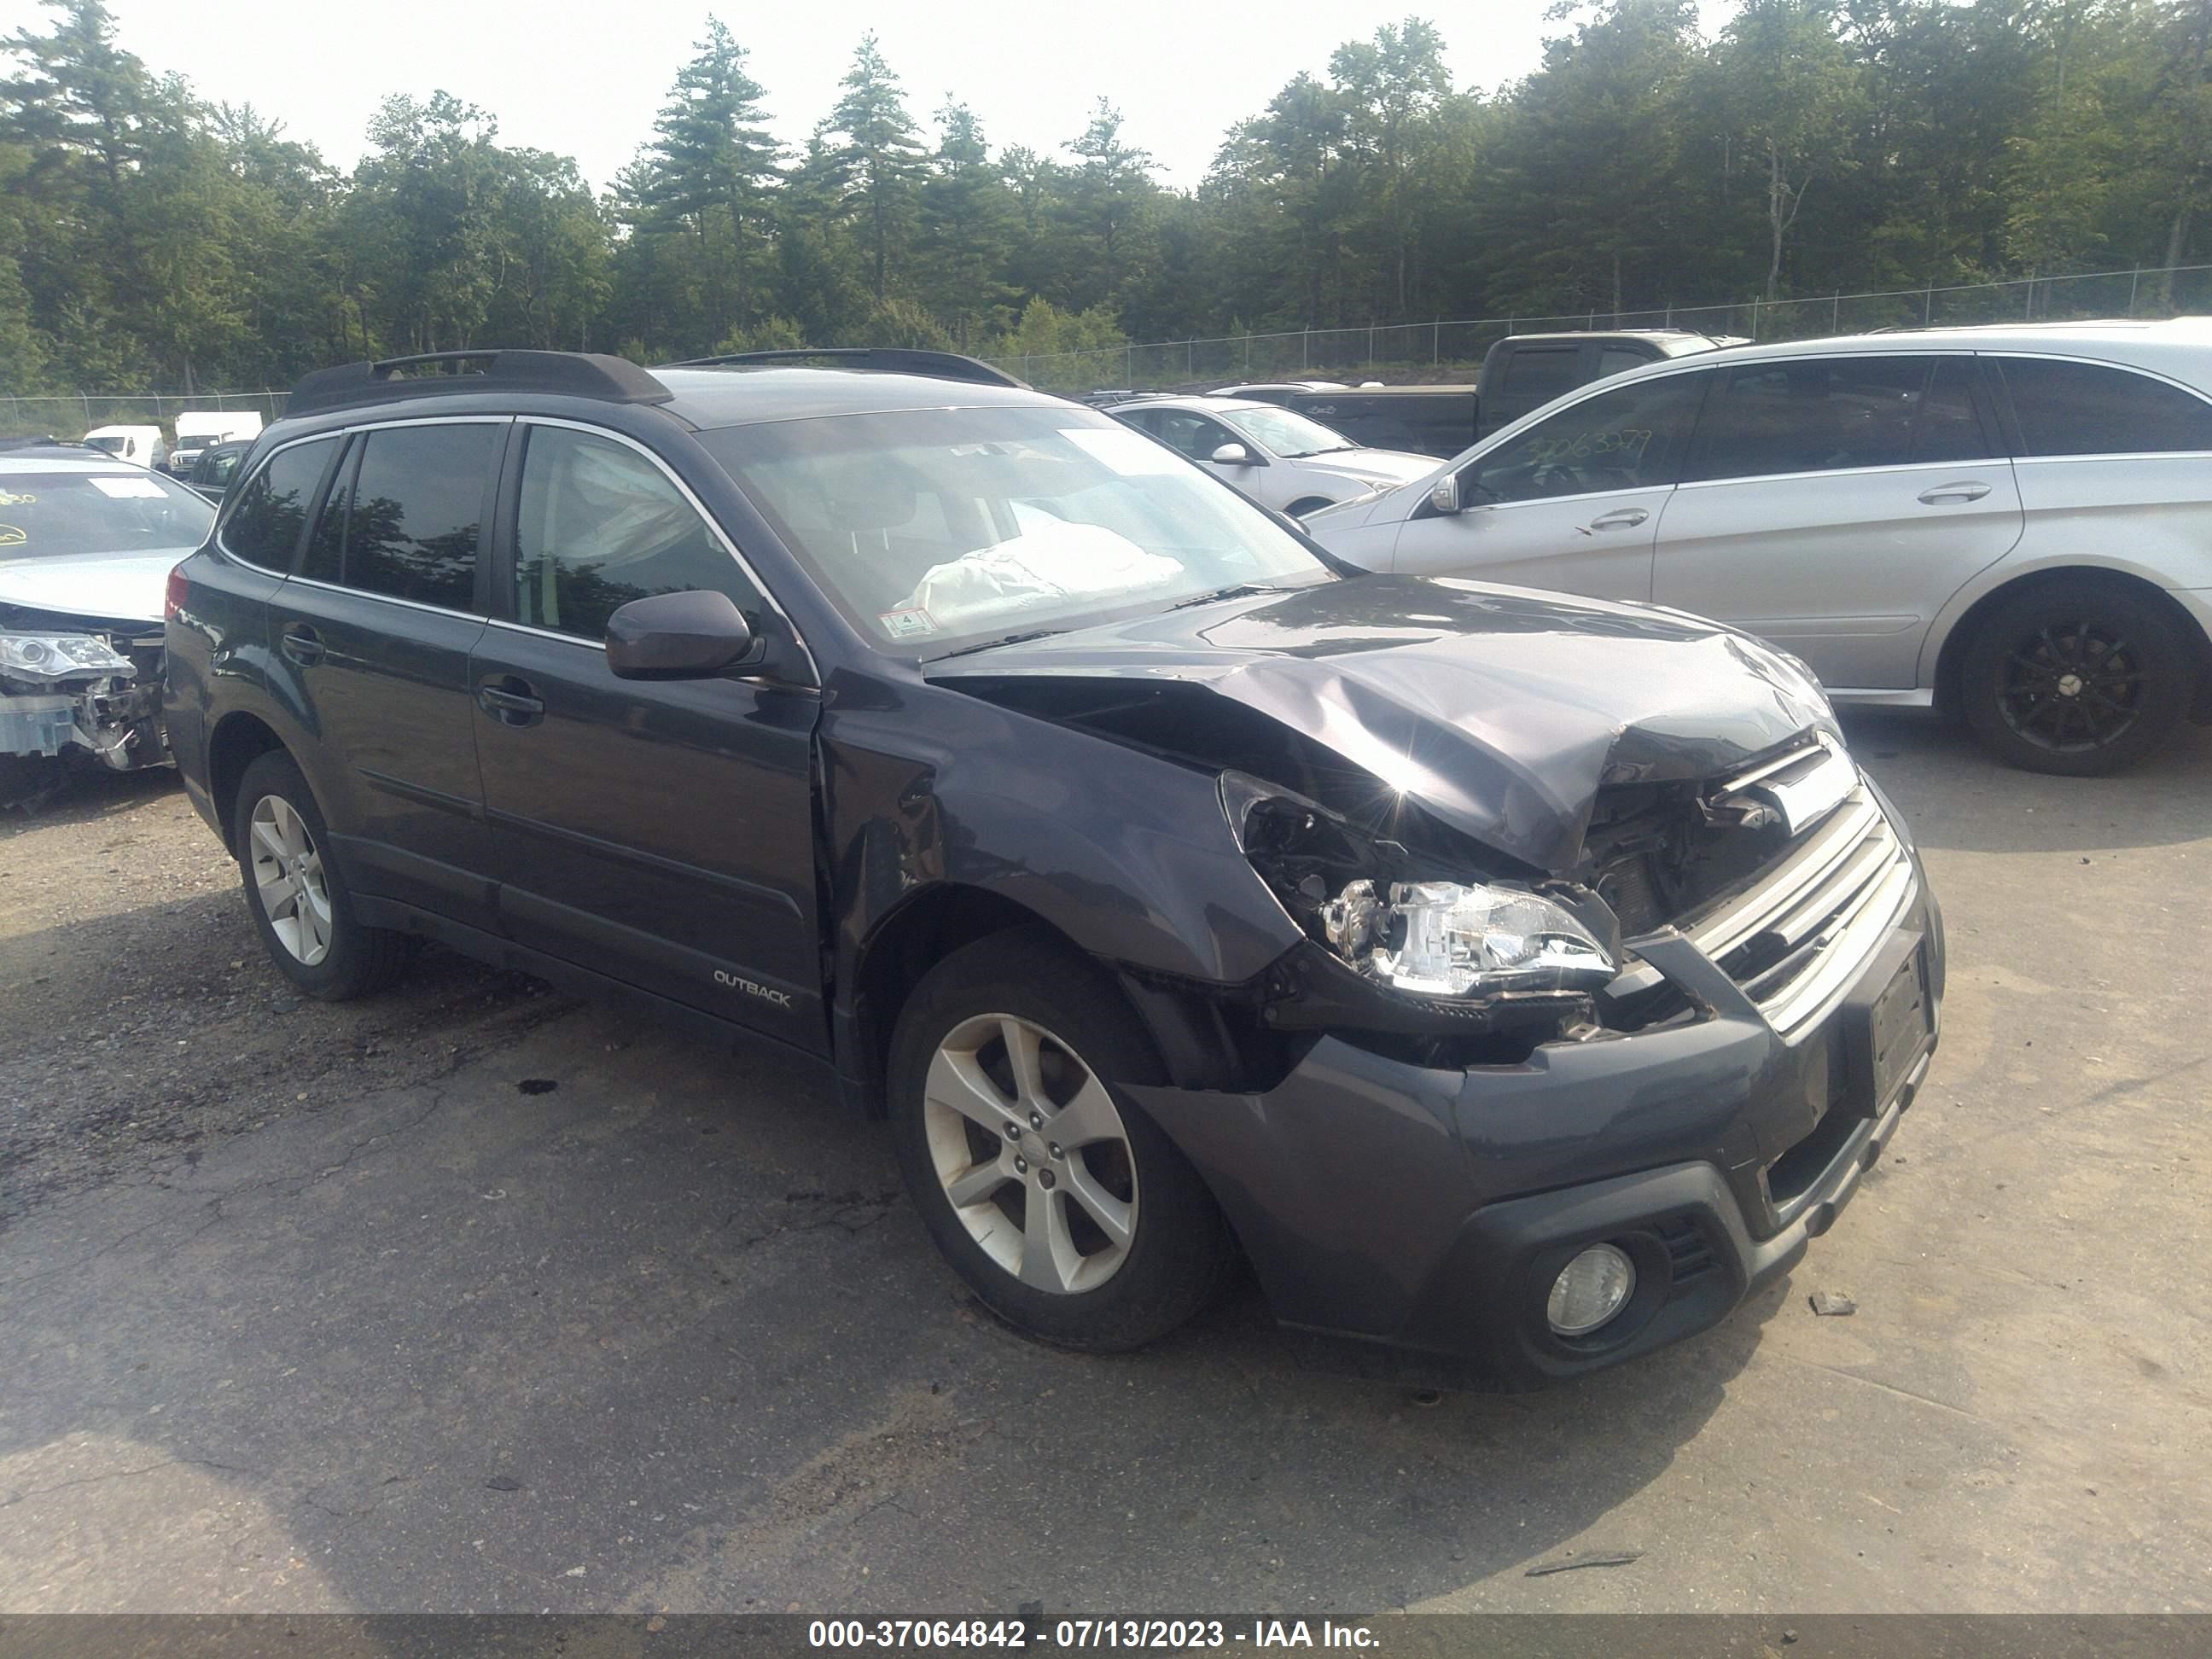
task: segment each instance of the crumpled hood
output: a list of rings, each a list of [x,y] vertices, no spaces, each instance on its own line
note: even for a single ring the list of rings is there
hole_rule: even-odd
[[[194,550],[189,545],[154,553],[122,555],[87,555],[0,562],[0,605],[14,605],[89,618],[159,623],[162,621],[167,579],[169,572]]]
[[[1190,683],[1256,710],[1315,740],[1467,834],[1529,865],[1563,874],[1573,870],[1601,785],[1711,776],[1832,718],[1824,696],[1788,659],[1735,630],[1668,610],[1453,580],[1378,574],[1234,599],[975,653],[924,667],[933,683],[1038,676]]]

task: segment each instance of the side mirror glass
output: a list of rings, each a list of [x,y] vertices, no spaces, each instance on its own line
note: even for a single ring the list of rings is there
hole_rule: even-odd
[[[1213,451],[1209,459],[1212,463],[1223,465],[1249,465],[1253,458],[1243,445],[1232,442],[1221,445]]]
[[[645,597],[621,605],[608,618],[605,644],[609,668],[618,678],[644,681],[710,678],[754,656],[761,643],[733,602],[721,592],[689,591]]]
[[[1462,505],[1460,476],[1455,472],[1447,471],[1437,477],[1431,485],[1429,494],[1429,505],[1433,512],[1441,515],[1453,515],[1462,512]]]

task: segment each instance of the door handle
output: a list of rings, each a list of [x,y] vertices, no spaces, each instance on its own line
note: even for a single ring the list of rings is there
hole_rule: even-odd
[[[1930,505],[1977,501],[1990,494],[1990,485],[1975,481],[1963,481],[1933,487],[1920,493],[1917,498],[1922,503]]]
[[[545,706],[542,700],[532,694],[527,683],[514,677],[502,677],[481,683],[477,692],[477,704],[494,718],[508,726],[520,727],[535,724],[544,714]]]
[[[1648,510],[1638,507],[1616,510],[1599,516],[1586,526],[1577,526],[1580,532],[1588,535],[1596,531],[1635,527],[1645,522],[1650,516]]]
[[[283,655],[299,665],[309,665],[321,659],[325,652],[325,647],[314,630],[303,623],[286,627],[281,636],[279,647]]]

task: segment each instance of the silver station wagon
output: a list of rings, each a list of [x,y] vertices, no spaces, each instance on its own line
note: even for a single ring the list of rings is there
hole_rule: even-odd
[[[1417,483],[1316,514],[1309,532],[1333,551],[1371,568],[1481,580],[1657,604],[1719,619],[1768,640],[1809,664],[1837,702],[1940,708],[1963,719],[1988,748],[2015,765],[2065,775],[2106,773],[2149,753],[2185,718],[2212,720],[2212,318],[2153,323],[2112,322],[1913,331],[1742,348],[1634,370],[1567,395],[1495,434]]]

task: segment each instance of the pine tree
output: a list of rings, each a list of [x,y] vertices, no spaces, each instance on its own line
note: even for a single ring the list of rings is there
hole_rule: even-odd
[[[768,218],[782,152],[764,126],[763,89],[746,71],[747,52],[718,18],[710,18],[707,34],[678,77],[655,124],[656,138],[647,152],[649,169],[638,196],[649,229],[656,220],[681,222],[690,232],[705,271],[714,337],[750,325],[753,312],[749,279],[755,245]]]
[[[835,152],[848,206],[864,224],[873,296],[879,303],[886,299],[894,252],[902,253],[912,236],[917,183],[922,173],[924,155],[917,127],[905,104],[900,81],[881,54],[876,35],[872,31],[864,36],[841,83],[844,90],[830,118],[830,130],[843,140]]]
[[[937,115],[942,136],[921,190],[920,263],[927,303],[948,325],[963,350],[1012,300],[1014,290],[999,277],[1008,252],[1015,206],[1000,171],[992,161],[979,120],[966,105],[950,99]]]

